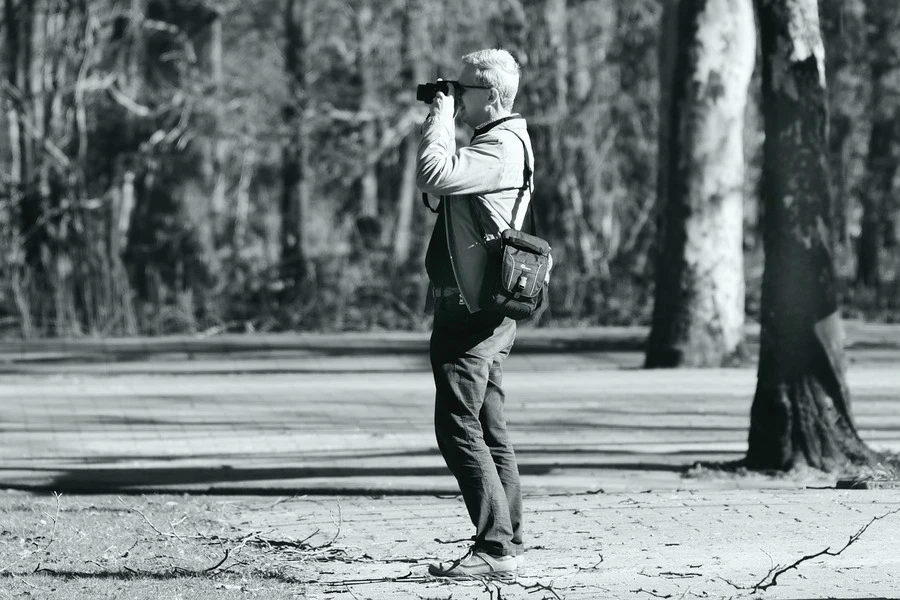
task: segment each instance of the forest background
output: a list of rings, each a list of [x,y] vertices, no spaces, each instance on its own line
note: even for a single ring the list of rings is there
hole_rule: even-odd
[[[536,207],[541,233],[553,244],[555,261],[550,307],[540,324],[649,324],[652,314],[658,208],[657,175],[662,111],[659,73],[662,3],[657,0],[255,0],[2,0],[0,62],[0,336],[123,335],[234,331],[424,329],[427,282],[422,259],[435,217],[422,205],[414,180],[414,153],[426,107],[415,101],[415,85],[438,77],[456,78],[462,54],[484,47],[507,47],[523,65],[516,110],[527,117],[536,150]],[[900,179],[900,11],[892,0],[820,0],[829,106],[829,163],[833,195],[834,251],[844,315],[888,322],[900,316]],[[744,252],[747,317],[758,318],[763,256],[759,193],[762,162],[760,63],[757,59],[745,116]]]

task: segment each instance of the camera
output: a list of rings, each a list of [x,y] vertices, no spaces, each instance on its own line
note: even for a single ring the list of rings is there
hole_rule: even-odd
[[[446,95],[456,95],[456,88],[457,82],[449,80],[440,80],[433,83],[419,84],[417,87],[416,99],[427,104],[432,104],[437,93],[441,92]]]

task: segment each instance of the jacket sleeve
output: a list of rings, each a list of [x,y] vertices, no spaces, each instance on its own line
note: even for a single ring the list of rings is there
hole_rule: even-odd
[[[455,151],[455,131],[452,123],[446,123],[435,117],[428,117],[422,129],[422,135],[417,154],[417,186],[423,192],[434,195],[459,195],[495,192],[500,187],[506,162],[506,149],[503,143],[495,137],[487,135],[481,136],[471,145]]]

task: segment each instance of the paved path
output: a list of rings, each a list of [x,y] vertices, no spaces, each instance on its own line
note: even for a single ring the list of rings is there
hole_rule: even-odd
[[[379,352],[378,336],[322,337],[312,341],[281,336],[261,344],[242,339],[87,342],[0,347],[0,487],[71,493],[126,493],[176,491],[240,496],[234,519],[249,530],[302,539],[318,528],[323,542],[335,534],[348,559],[316,567],[304,592],[309,598],[500,598],[485,587],[387,579],[422,574],[429,559],[460,554],[466,543],[441,543],[471,534],[453,482],[436,450],[431,427],[432,391],[421,334],[381,336],[394,352]],[[530,534],[528,560],[520,586],[504,586],[502,598],[553,598],[551,591],[527,586],[550,585],[563,598],[673,597],[747,595],[775,563],[787,563],[829,547],[836,550],[870,520],[900,507],[900,491],[805,489],[834,486],[834,478],[682,477],[684,467],[698,461],[737,459],[744,453],[756,369],[640,371],[639,331],[620,330],[621,337],[571,333],[532,332],[508,361],[508,415],[521,466]],[[840,557],[819,557],[784,575],[765,597],[900,597],[899,513],[878,521]],[[900,362],[893,328],[851,336],[849,381],[862,437],[879,449],[900,451]]]
[[[238,501],[231,506],[247,532],[303,539],[320,529],[309,543],[326,545],[338,534],[333,547],[347,552],[345,560],[333,560],[308,571],[311,582],[302,587],[310,600],[331,598],[385,600],[396,598],[463,599],[574,599],[671,598],[900,598],[900,542],[895,535],[900,522],[900,499],[895,491],[775,490],[750,489],[734,491],[689,491],[564,495],[531,494],[524,497],[530,545],[517,584],[488,588],[479,583],[450,583],[426,577],[427,563],[462,555],[468,543],[457,540],[469,527],[460,498],[410,497],[348,498],[344,497],[290,498],[274,506],[270,500]],[[777,577],[775,587],[754,591],[754,585],[771,583],[770,571],[826,549],[838,554],[852,535],[883,514],[843,554],[814,558]]]

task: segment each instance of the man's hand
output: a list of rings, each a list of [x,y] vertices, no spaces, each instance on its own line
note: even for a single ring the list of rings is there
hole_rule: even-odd
[[[438,119],[445,119],[451,121],[453,121],[455,114],[455,99],[452,94],[448,96],[441,92],[437,92],[434,100],[431,105],[430,111],[430,115]]]

